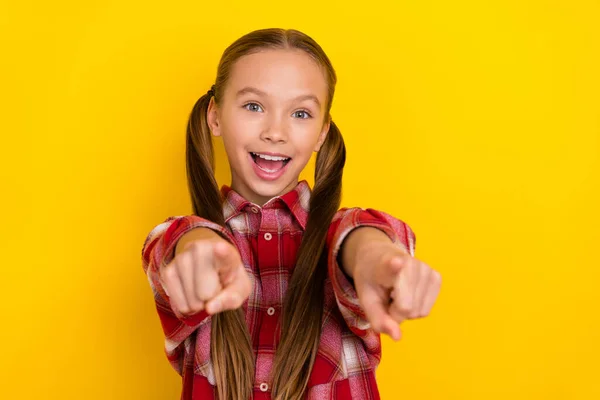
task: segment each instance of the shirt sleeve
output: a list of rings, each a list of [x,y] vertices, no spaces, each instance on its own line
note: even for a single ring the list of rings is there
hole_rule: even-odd
[[[156,307],[165,337],[165,349],[167,357],[174,368],[181,374],[182,372],[183,343],[197,328],[203,322],[207,319],[208,315],[204,310],[193,315],[184,316],[175,308],[171,306],[170,300],[159,279],[159,269],[169,264],[175,256],[175,250],[178,240],[186,233],[193,229],[201,227],[212,229],[234,245],[234,240],[229,231],[220,225],[195,215],[188,216],[170,216],[163,222],[155,226],[146,237],[141,253],[143,269],[147,277],[154,296]]]
[[[367,226],[377,228],[386,233],[393,243],[403,248],[412,256],[414,256],[416,239],[413,230],[404,222],[384,212],[368,208],[342,208],[335,215],[329,228],[327,237],[328,255],[328,274],[331,281],[338,306],[343,317],[349,328],[357,335],[367,341],[372,340],[370,336],[374,335],[366,316],[359,304],[358,297],[351,279],[344,271],[340,264],[339,251],[344,240],[351,231],[359,227]]]

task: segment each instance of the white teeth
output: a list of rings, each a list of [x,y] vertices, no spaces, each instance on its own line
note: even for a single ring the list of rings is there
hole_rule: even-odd
[[[272,156],[259,154],[257,153],[251,153],[254,155],[267,160],[278,161],[283,161],[288,159],[290,158],[284,157]]]
[[[270,170],[263,168],[259,166],[258,167],[258,168],[266,172],[271,173],[277,172],[279,170]]]

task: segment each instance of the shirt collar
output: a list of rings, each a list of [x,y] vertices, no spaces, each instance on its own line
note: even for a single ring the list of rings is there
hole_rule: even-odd
[[[240,214],[245,210],[254,207],[261,209],[278,208],[287,207],[292,214],[305,231],[308,216],[311,188],[306,180],[301,180],[294,189],[284,194],[272,198],[261,207],[247,200],[237,192],[227,185],[221,186],[221,193],[224,200],[223,205],[223,212],[226,223],[232,218]]]

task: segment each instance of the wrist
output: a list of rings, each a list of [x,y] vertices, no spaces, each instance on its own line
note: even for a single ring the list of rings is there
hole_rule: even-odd
[[[347,235],[340,248],[340,256],[338,260],[341,261],[341,267],[346,274],[353,279],[358,265],[358,255],[365,251],[365,247],[373,244],[373,241],[391,241],[387,234],[380,229],[368,226],[361,226],[353,230]]]
[[[179,254],[185,250],[187,246],[195,241],[202,240],[224,240],[220,235],[211,229],[202,227],[192,229],[181,236],[176,245],[175,251],[175,255]]]

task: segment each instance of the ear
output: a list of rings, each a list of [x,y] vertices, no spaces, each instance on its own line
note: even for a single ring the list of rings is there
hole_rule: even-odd
[[[219,119],[220,119],[218,106],[214,100],[214,96],[212,96],[209,103],[207,111],[207,122],[211,131],[214,136],[221,136]]]
[[[314,151],[317,152],[319,151],[326,138],[327,135],[330,128],[331,117],[328,117],[327,122],[324,124],[318,140],[316,145],[315,146]]]

